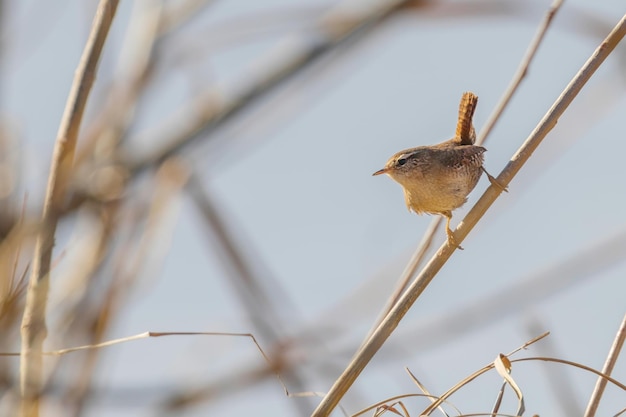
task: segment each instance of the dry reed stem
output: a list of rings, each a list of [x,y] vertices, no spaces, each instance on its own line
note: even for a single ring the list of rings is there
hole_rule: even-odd
[[[43,208],[42,221],[44,225],[36,240],[32,272],[29,283],[22,325],[22,354],[20,366],[20,389],[22,400],[21,417],[35,417],[39,415],[39,398],[42,381],[42,359],[41,354],[45,337],[47,333],[45,315],[49,285],[50,266],[59,210],[64,199],[66,184],[70,174],[80,125],[89,94],[94,81],[98,62],[116,10],[119,0],[101,0],[94,19],[91,32],[77,69],[57,135]]]
[[[367,342],[357,351],[352,360],[313,413],[312,417],[328,416],[365,367],[395,329],[406,313],[456,249],[445,243],[424,268]],[[626,14],[577,73],[537,126],[511,159],[497,178],[498,183],[506,187],[523,166],[545,137],[554,127],[558,120],[593,74],[626,34]],[[466,236],[482,217],[503,190],[491,185],[485,192],[459,225],[455,232],[456,241],[461,244]]]
[[[556,13],[561,7],[563,0],[554,0],[539,27],[515,73],[509,85],[478,136],[476,143],[478,145],[482,145],[497,122],[500,118],[504,110],[526,76],[529,68],[535,56]],[[369,337],[396,303],[408,285],[424,258],[433,241],[434,236],[442,222],[442,217],[437,216],[432,220],[430,225],[408,264],[404,270],[393,293],[386,303],[382,313],[376,321],[368,335]]]
[[[626,339],[626,314],[622,321],[608,355],[602,370],[602,373],[610,376]],[[607,379],[600,377],[597,381],[593,392],[585,412],[584,417],[594,417],[607,384]]]
[[[85,288],[77,301],[66,307],[65,319],[61,320],[66,330],[71,330],[70,334],[75,336],[81,331],[85,332],[85,338],[93,342],[85,347],[93,346],[103,339],[105,334],[135,282],[142,274],[146,274],[146,266],[155,270],[163,256],[153,253],[152,248],[156,246],[163,248],[168,240],[170,230],[163,232],[164,224],[171,225],[163,219],[169,216],[171,203],[179,195],[186,179],[186,170],[178,165],[176,161],[166,161],[157,172],[152,194],[146,197],[149,201],[140,207],[124,208],[121,201],[96,207],[101,215],[103,224],[103,230],[98,243],[99,247],[88,268],[92,273],[85,272],[83,284]],[[96,366],[99,353],[98,349],[90,349],[86,354],[79,357],[80,364],[76,368],[71,383],[60,401],[67,405],[65,410],[67,415],[81,415],[92,388],[92,376]],[[125,212],[130,219],[126,222],[119,221]],[[133,215],[134,211],[143,221],[138,221]],[[134,200],[139,199],[136,193],[129,197]],[[49,375],[53,380],[56,367]],[[107,265],[111,266],[113,270],[106,270]],[[116,246],[112,246],[115,241],[120,241]],[[60,334],[64,332],[57,327]],[[55,352],[59,355],[65,352]]]

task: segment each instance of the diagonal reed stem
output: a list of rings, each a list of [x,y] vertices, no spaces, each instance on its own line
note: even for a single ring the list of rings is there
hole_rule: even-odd
[[[366,343],[360,347],[349,364],[330,389],[313,413],[311,417],[324,417],[329,415],[372,358],[393,332],[403,317],[454,252],[454,247],[444,244],[428,263],[378,327]],[[516,152],[497,178],[499,184],[506,187],[519,171],[551,130],[582,88],[626,34],[626,15],[625,15],[577,73],[526,140]],[[455,236],[459,245],[499,196],[503,189],[491,185],[468,213],[455,232]]]

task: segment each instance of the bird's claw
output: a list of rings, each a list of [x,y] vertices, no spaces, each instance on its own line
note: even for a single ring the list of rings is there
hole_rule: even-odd
[[[504,186],[498,182],[496,178],[491,175],[486,171],[484,167],[481,167],[484,173],[485,173],[489,180],[491,184],[497,188],[498,188],[503,192],[508,192],[508,187]]]
[[[455,238],[451,230],[448,229],[447,232],[447,242],[450,247],[456,248],[460,250],[464,250],[464,248],[457,243]]]

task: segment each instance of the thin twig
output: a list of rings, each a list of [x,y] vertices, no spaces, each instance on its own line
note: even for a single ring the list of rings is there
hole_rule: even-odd
[[[138,340],[142,339],[169,336],[223,336],[246,337],[251,338],[266,360],[270,362],[268,357],[262,349],[254,336],[250,333],[222,332],[161,332],[148,331],[130,336],[114,339],[103,342],[49,351],[42,352],[42,355],[51,356],[60,356],[78,351],[99,349]],[[1,352],[0,356],[4,357],[9,356],[21,356],[22,352]]]
[[[495,360],[485,366],[457,383],[438,398],[423,411],[418,415],[425,416],[430,414],[452,395],[466,385],[488,371],[495,368]],[[518,348],[505,355],[500,355],[508,358],[511,356],[544,338],[550,334],[548,332],[534,338]],[[515,360],[510,360],[510,362],[515,362]]]
[[[333,385],[326,396],[313,413],[312,417],[328,416],[374,355],[382,346],[398,325],[406,313],[450,257],[456,248],[444,243],[439,250],[425,267],[367,342],[356,353],[350,363]],[[626,34],[626,14],[574,77],[560,96],[512,158],[497,178],[498,183],[506,187],[524,165],[545,137],[554,127],[560,117],[593,74]],[[491,185],[485,192],[460,224],[455,233],[459,245],[502,192],[501,188]]]
[[[610,376],[626,339],[626,314],[622,321],[610,350],[602,370],[603,374]],[[584,415],[584,417],[594,417],[607,384],[607,380],[601,376],[597,381],[593,392]]]
[[[483,144],[496,123],[500,118],[504,110],[524,79],[540,45],[556,13],[562,5],[563,0],[555,0],[546,14],[518,67],[509,85],[481,131],[476,143],[478,145]],[[403,272],[394,292],[387,302],[381,314],[370,331],[369,336],[373,332],[395,304],[409,284],[411,279],[417,271],[433,241],[435,234],[441,225],[442,217],[436,216],[432,221],[423,238],[412,257],[409,263]]]
[[[415,376],[409,369],[408,367],[405,367],[405,370],[409,375],[412,380],[418,387],[422,392],[423,394],[427,395],[427,397],[431,403],[435,402],[435,401],[437,397],[432,395],[427,389]],[[445,417],[450,417],[440,405],[439,410]],[[459,415],[462,414],[457,408],[456,410]]]
[[[53,356],[60,356],[80,351],[89,351],[96,350],[125,343],[148,338],[152,338],[174,336],[216,336],[239,337],[246,337],[252,340],[252,341],[268,366],[260,369],[257,375],[271,373],[277,378],[283,389],[285,394],[289,397],[293,397],[308,396],[304,393],[291,394],[279,372],[280,370],[276,363],[270,360],[270,356],[264,351],[255,337],[252,333],[222,332],[161,332],[147,331],[134,335],[110,340],[103,342],[92,344],[61,349],[52,351],[42,352],[42,355]],[[2,352],[0,357],[13,356],[20,356],[21,352]],[[313,395],[323,396],[317,393],[313,393]],[[188,392],[187,397],[192,395]]]
[[[39,394],[42,381],[42,346],[47,333],[45,315],[49,285],[49,273],[59,208],[63,200],[67,181],[70,173],[80,125],[89,94],[95,78],[96,68],[118,4],[119,0],[101,0],[94,19],[91,32],[78,66],[58,132],[53,155],[43,209],[42,220],[44,227],[38,236],[35,248],[32,273],[30,278],[22,324],[22,354],[20,368],[20,386],[22,401],[21,416],[26,417],[39,416]]]
[[[568,365],[592,373],[609,382],[624,391],[626,391],[626,385],[604,373],[588,366],[575,362],[559,358],[547,357],[527,357],[525,358],[513,359],[509,362],[513,363],[531,361],[542,361]]]

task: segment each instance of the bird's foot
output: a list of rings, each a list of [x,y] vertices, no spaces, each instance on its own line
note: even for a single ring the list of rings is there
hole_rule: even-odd
[[[464,250],[464,248],[457,243],[452,231],[449,229],[446,230],[447,238],[447,242],[450,247],[452,247],[456,248],[460,250]]]

